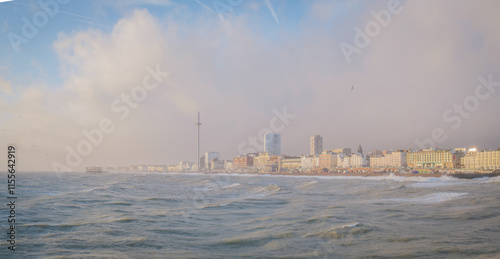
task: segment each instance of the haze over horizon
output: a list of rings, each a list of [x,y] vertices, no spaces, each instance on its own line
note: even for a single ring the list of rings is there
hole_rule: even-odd
[[[196,161],[197,112],[201,111],[202,133],[201,152],[218,151],[223,159],[231,159],[238,154],[238,146],[250,137],[257,137],[263,128],[268,128],[277,111],[285,110],[294,116],[281,130],[282,153],[289,155],[309,154],[309,137],[322,135],[324,149],[349,147],[355,150],[360,143],[366,152],[377,149],[419,149],[416,140],[431,139],[436,128],[442,129],[440,148],[471,147],[500,149],[499,127],[500,87],[494,84],[491,92],[487,87],[478,88],[482,78],[500,83],[500,24],[497,12],[500,8],[499,1],[401,1],[400,11],[391,15],[386,25],[379,25],[380,31],[347,59],[341,48],[342,42],[354,46],[358,28],[364,32],[367,24],[377,22],[376,15],[388,8],[389,1],[243,1],[218,15],[211,1],[145,1],[73,1],[58,4],[60,11],[49,17],[46,25],[38,27],[37,33],[15,49],[8,33],[23,35],[24,17],[30,21],[43,10],[37,2],[15,1],[0,4],[0,30],[4,36],[0,40],[0,142],[4,159],[0,159],[0,165],[5,171],[7,146],[14,143],[17,148],[19,171],[52,171],[54,161],[64,164],[68,146],[73,149],[86,138],[82,132],[98,129],[103,118],[109,119],[112,128],[82,161],[75,171],[91,165],[173,164],[181,160]],[[142,100],[131,107],[123,98],[140,88],[144,86]],[[155,83],[157,87],[146,87]]]

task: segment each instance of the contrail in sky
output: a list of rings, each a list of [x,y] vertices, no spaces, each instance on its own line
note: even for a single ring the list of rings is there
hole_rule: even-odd
[[[272,4],[271,4],[270,0],[265,0],[265,2],[269,10],[273,16],[277,23],[278,25],[279,23],[279,21],[278,20]]]
[[[95,21],[98,21],[95,18],[81,15],[64,11],[60,9],[57,12],[63,13],[69,15],[76,17],[78,17]],[[15,4],[30,7],[41,8],[38,6],[30,4],[27,4],[16,2],[13,3]],[[12,0],[6,0],[9,1],[14,1]],[[107,27],[103,25],[102,25],[100,26]],[[0,0],[0,4],[2,1],[2,0]],[[3,1],[3,2],[7,2],[4,0]]]
[[[208,10],[212,13],[215,13],[213,9],[204,4],[200,1],[199,0],[195,0],[196,2]]]

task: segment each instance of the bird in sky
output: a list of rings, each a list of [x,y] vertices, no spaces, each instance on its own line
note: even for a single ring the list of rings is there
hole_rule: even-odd
[[[353,90],[354,86],[352,86],[351,91]]]

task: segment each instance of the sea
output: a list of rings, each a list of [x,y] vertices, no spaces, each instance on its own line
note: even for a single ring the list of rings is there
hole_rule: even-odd
[[[0,258],[500,258],[500,178],[458,179],[444,176],[439,178],[384,176],[373,177],[266,175],[128,172],[95,174],[81,173],[40,173],[18,172],[16,176],[16,222],[15,251],[8,250],[9,212],[7,197],[1,209],[0,225],[4,231],[0,244]]]

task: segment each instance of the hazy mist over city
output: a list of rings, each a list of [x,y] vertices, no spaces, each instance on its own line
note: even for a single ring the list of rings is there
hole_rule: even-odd
[[[145,1],[68,1],[57,6],[62,11],[38,15],[44,9],[35,1],[16,1],[0,4],[0,77],[0,145],[3,149],[10,144],[16,145],[19,170],[52,171],[56,162],[64,165],[69,149],[76,150],[79,143],[98,129],[102,137],[94,141],[74,170],[81,170],[90,165],[175,164],[182,160],[195,162],[197,142],[197,112],[201,113],[201,152],[218,151],[222,159],[231,159],[243,150],[264,151],[249,143],[249,137],[262,146],[262,134],[268,129],[281,132],[281,152],[288,155],[309,154],[309,138],[317,134],[322,136],[324,149],[345,147],[356,148],[361,144],[364,150],[422,148],[417,144],[434,137],[437,148],[473,147],[496,149],[500,147],[500,42],[499,1],[273,1],[246,1],[217,10],[210,1]],[[0,167],[6,168],[6,159],[0,159]]]

